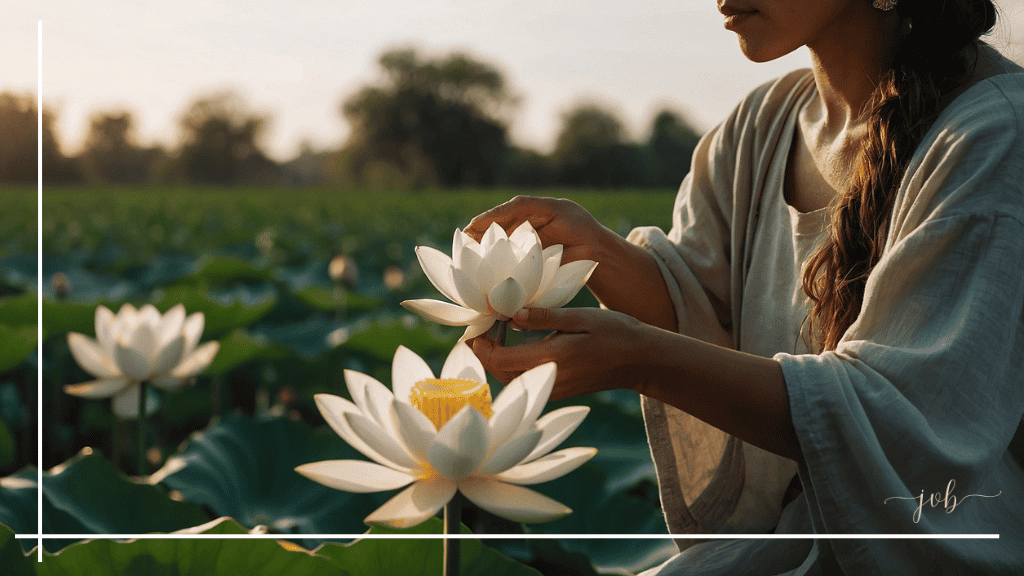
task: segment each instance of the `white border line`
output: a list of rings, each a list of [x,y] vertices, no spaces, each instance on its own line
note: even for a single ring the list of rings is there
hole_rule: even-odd
[[[670,535],[630,534],[536,534],[460,534],[447,536],[438,534],[240,534],[221,535],[201,534],[46,534],[46,539],[73,539],[77,540],[98,539],[131,540],[156,539],[214,539],[227,540],[238,539],[309,540],[406,539],[445,539],[513,540],[526,539],[550,540],[561,539],[594,539],[670,540],[676,538],[729,539],[998,539],[1000,534],[943,534],[933,535],[911,534],[751,534]],[[37,286],[38,390],[37,404],[38,414],[37,450],[38,468],[37,535],[15,535],[16,539],[36,538],[38,542],[38,562],[43,561],[42,528],[43,494],[42,478],[43,474],[43,370],[41,353],[42,339],[42,296],[43,282],[42,259],[43,183],[42,150],[43,122],[42,87],[42,19],[37,24],[38,37],[37,136],[37,184],[38,188],[37,237]]]
[[[43,107],[42,84],[42,19],[37,24],[37,143],[37,203],[37,362],[37,454],[38,464],[37,507],[38,563],[43,561],[42,530],[43,506],[43,486],[42,482],[43,468],[43,361],[42,354],[43,333],[42,312],[42,299],[43,279],[42,259],[43,247],[42,238],[43,204],[42,200],[43,180]]]
[[[48,534],[45,538],[62,539],[114,539],[119,540],[142,539],[258,539],[291,540],[422,539],[445,539],[512,540],[532,539],[549,540],[561,539],[583,540],[613,539],[620,540],[671,540],[677,538],[764,540],[763,539],[897,539],[998,539],[1000,534],[941,534],[937,535],[911,534],[714,534],[707,535],[667,534],[485,534],[461,534],[455,535],[427,534],[187,534],[168,534]]]

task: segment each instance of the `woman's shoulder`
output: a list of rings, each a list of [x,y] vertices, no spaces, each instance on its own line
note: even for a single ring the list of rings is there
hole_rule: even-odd
[[[897,199],[893,223],[899,236],[899,229],[908,230],[924,221],[949,217],[1008,216],[1024,223],[1024,73],[1014,72],[990,76],[971,85],[944,108],[923,139],[904,177],[903,189]]]

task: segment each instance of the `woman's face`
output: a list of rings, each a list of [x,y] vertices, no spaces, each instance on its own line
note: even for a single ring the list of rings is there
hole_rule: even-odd
[[[725,28],[736,33],[739,39],[741,49],[747,58],[756,62],[765,62],[781,57],[804,45],[813,47],[821,43],[835,44],[842,41],[844,29],[855,23],[851,19],[863,21],[872,9],[869,0],[717,0],[719,10],[725,18]]]

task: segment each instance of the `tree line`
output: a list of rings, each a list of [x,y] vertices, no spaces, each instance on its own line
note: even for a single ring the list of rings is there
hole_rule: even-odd
[[[512,143],[508,129],[518,100],[497,68],[459,52],[436,58],[424,58],[413,48],[390,50],[378,58],[383,80],[365,86],[344,100],[338,112],[352,125],[350,137],[339,150],[315,150],[306,144],[295,159],[279,164],[265,154],[262,144],[270,118],[251,111],[241,97],[229,91],[196,98],[179,119],[179,144],[174,148],[139,146],[134,133],[135,119],[127,110],[93,114],[82,151],[70,157],[61,153],[52,113],[43,108],[43,181],[52,184],[335,185],[350,188],[391,189],[571,186],[602,188],[676,187],[689,170],[690,158],[700,134],[678,114],[667,109],[656,114],[642,141],[630,141],[623,122],[611,111],[595,103],[580,103],[563,115],[553,152],[546,154]],[[0,183],[33,183],[36,178],[36,105],[33,97],[0,93]]]

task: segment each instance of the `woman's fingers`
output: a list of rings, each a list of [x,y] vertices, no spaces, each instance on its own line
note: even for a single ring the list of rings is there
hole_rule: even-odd
[[[516,196],[510,200],[487,211],[475,217],[463,231],[479,242],[492,222],[496,222],[507,232],[513,230],[523,222],[529,220],[534,228],[538,229],[545,225],[555,217],[550,208],[551,199],[527,196]]]
[[[524,308],[515,314],[513,322],[516,327],[525,330],[553,330],[564,333],[577,333],[586,332],[585,325],[589,320],[594,320],[591,313],[597,309],[579,308]]]
[[[484,337],[478,337],[472,341],[472,350],[481,362],[485,370],[493,375],[506,384],[523,372],[548,361],[541,359],[546,356],[540,349],[540,344],[523,345],[511,347],[499,346],[489,339]]]

